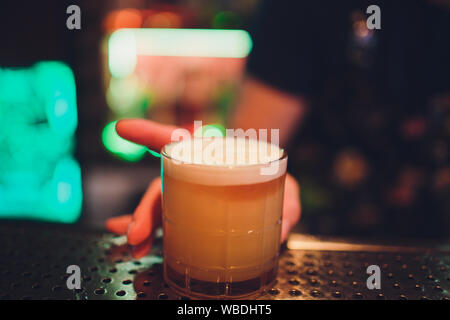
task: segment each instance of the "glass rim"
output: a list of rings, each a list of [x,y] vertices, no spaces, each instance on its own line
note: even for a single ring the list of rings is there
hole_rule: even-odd
[[[231,169],[234,168],[248,168],[262,166],[267,166],[273,163],[281,161],[288,157],[287,151],[283,148],[279,148],[282,152],[280,157],[276,159],[264,163],[248,164],[211,164],[199,163],[185,162],[181,160],[176,159],[170,156],[166,151],[167,146],[177,143],[179,143],[182,141],[174,141],[176,142],[171,142],[163,146],[161,150],[161,156],[168,159],[173,161],[177,161],[185,165],[200,166],[208,167],[227,168]],[[204,139],[202,138],[191,138],[194,139]]]

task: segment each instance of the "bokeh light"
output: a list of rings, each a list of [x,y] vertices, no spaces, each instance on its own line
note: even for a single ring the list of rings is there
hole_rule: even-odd
[[[102,135],[102,139],[103,143],[107,150],[114,154],[120,158],[125,160],[134,162],[139,160],[145,155],[146,151],[146,147],[130,142],[122,138],[117,134],[116,129],[116,125],[117,121],[114,121],[107,124],[103,130]]]
[[[19,69],[0,69],[0,114],[2,121],[0,128],[0,216],[12,218],[26,218],[67,223],[75,222],[81,214],[82,200],[81,166],[72,158],[75,141],[74,136],[78,121],[77,116],[76,94],[74,77],[71,68],[60,62],[47,62],[38,63],[32,67]]]

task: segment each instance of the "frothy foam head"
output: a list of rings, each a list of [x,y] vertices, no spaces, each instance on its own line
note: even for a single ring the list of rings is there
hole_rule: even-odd
[[[279,177],[286,171],[287,157],[284,157],[284,151],[277,146],[267,142],[243,138],[229,137],[223,138],[216,137],[212,138],[198,138],[185,140],[167,145],[163,148],[163,167],[164,173],[174,178],[200,184],[213,185],[230,185],[262,183]]]
[[[210,138],[201,138],[189,139],[167,145],[164,150],[167,156],[174,160],[189,164],[217,165],[221,166],[226,165],[230,165],[234,166],[241,165],[246,165],[265,164],[281,158],[283,154],[283,150],[273,144],[261,141],[251,139],[230,137],[225,138],[219,137],[212,137]]]

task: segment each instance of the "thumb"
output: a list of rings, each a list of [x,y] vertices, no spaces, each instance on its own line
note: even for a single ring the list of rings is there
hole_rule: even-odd
[[[160,178],[155,178],[150,184],[147,190],[142,198],[133,215],[133,219],[128,228],[128,243],[132,245],[137,245],[145,241],[150,235],[153,230],[160,225],[161,221],[161,182]]]

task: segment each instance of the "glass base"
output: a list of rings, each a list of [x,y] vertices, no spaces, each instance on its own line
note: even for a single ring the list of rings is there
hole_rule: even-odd
[[[276,279],[277,267],[276,265],[271,269],[265,272],[259,276],[248,280],[235,282],[211,282],[199,280],[192,278],[187,279],[185,275],[177,272],[165,263],[164,280],[177,294],[191,298],[198,299],[249,299],[256,298],[273,285]]]

